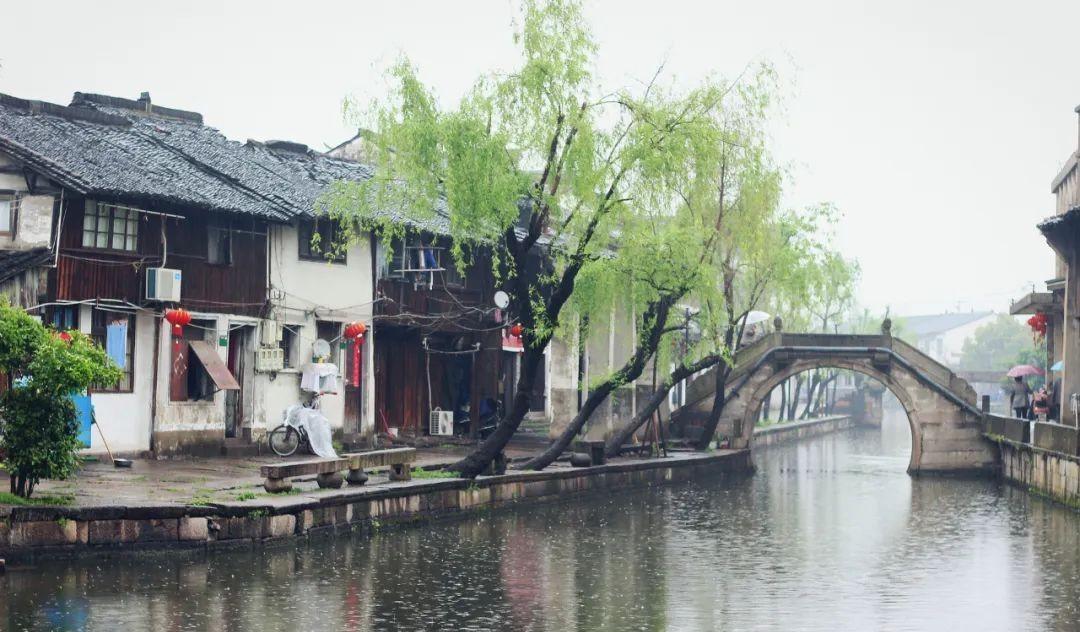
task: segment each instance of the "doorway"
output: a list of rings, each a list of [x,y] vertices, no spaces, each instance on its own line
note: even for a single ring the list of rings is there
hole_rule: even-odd
[[[239,384],[240,388],[235,390],[227,390],[225,400],[225,438],[236,438],[240,433],[243,426],[246,399],[245,394],[248,384],[246,373],[246,355],[243,350],[247,348],[252,327],[241,327],[231,331],[228,335],[227,368]]]

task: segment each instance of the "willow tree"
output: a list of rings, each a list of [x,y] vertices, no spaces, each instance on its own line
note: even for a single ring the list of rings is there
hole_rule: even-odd
[[[526,414],[543,353],[559,325],[563,308],[573,295],[579,275],[598,264],[610,250],[611,236],[636,200],[655,198],[668,178],[648,177],[683,168],[679,155],[689,150],[691,122],[713,115],[722,95],[715,90],[698,98],[675,96],[654,88],[655,80],[637,89],[600,90],[593,77],[595,45],[577,0],[527,1],[514,39],[521,57],[510,72],[482,74],[456,105],[444,105],[423,82],[415,67],[403,59],[389,70],[391,88],[388,97],[353,112],[370,131],[374,176],[363,183],[337,183],[320,206],[347,226],[347,239],[362,239],[362,230],[373,230],[388,242],[402,233],[401,215],[423,222],[441,205],[448,209],[452,253],[459,268],[467,265],[478,248],[489,252],[495,274],[511,298],[509,313],[524,328],[520,378],[510,406],[494,430],[468,457],[450,467],[467,477],[477,476],[505,446]],[[530,259],[540,256],[550,259],[549,273],[528,274]]]
[[[662,341],[685,337],[688,324],[681,313],[671,313],[678,302],[712,305],[727,304],[720,268],[741,266],[732,257],[734,242],[750,248],[766,245],[775,229],[778,170],[773,167],[766,147],[764,130],[768,112],[776,94],[775,73],[767,66],[761,66],[732,82],[710,81],[685,96],[675,107],[686,110],[689,104],[707,103],[711,106],[698,108],[703,114],[682,124],[685,147],[667,154],[661,166],[645,166],[641,175],[656,183],[648,195],[632,199],[606,269],[612,282],[639,300],[633,306],[639,317],[639,333],[627,362],[591,386],[587,400],[558,438],[541,454],[525,464],[527,468],[543,468],[565,450],[603,401],[617,388],[638,379],[650,357],[656,361],[657,352],[673,346]],[[700,357],[687,356],[671,378],[684,371],[697,371],[717,363],[724,357],[727,347],[706,340],[707,351]],[[670,386],[663,387],[652,397],[630,428],[620,429],[613,451],[654,411]],[[653,120],[663,120],[662,116],[651,114]],[[601,303],[601,311],[613,308]]]

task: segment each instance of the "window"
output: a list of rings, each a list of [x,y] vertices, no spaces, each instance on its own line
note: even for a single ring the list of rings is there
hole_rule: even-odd
[[[210,226],[208,229],[208,245],[207,260],[209,264],[230,265],[233,263],[232,252],[232,233],[228,227]]]
[[[9,236],[14,234],[16,199],[14,195],[6,192],[0,192],[0,234]]]
[[[466,288],[466,279],[459,271],[456,264],[453,262],[447,262],[444,273],[445,285],[449,287],[460,288]]]
[[[138,213],[133,210],[93,201],[88,199],[85,203],[83,226],[82,246],[87,248],[108,249],[134,252],[137,248],[138,226]]]
[[[339,356],[339,351],[341,331],[342,326],[341,323],[329,321],[321,321],[316,321],[316,332],[317,338],[327,341],[330,345],[330,362],[337,363]]]
[[[282,327],[282,337],[279,345],[283,351],[284,363],[284,368],[295,368],[299,363],[298,353],[299,326],[289,326],[287,325]]]
[[[132,392],[136,318],[131,314],[94,309],[92,316],[90,337],[105,349],[107,354],[123,370],[123,376],[115,383],[107,385],[96,385],[91,391],[98,392]]]
[[[190,347],[190,341],[205,341],[208,332],[214,333],[216,325],[215,321],[193,321],[183,330],[183,339],[173,344],[173,357],[170,378],[170,401],[196,401],[212,399],[214,391],[212,382],[202,363]]]
[[[301,221],[298,227],[299,259],[329,261],[335,263],[346,263],[347,259],[344,252],[339,253],[335,251],[344,237],[339,222],[330,219],[323,218],[310,221]]]
[[[63,306],[50,306],[46,310],[44,323],[58,331],[65,331],[74,330],[79,328],[79,305],[65,305]]]

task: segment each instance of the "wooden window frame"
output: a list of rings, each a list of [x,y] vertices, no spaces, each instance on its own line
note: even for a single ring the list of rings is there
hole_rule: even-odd
[[[207,264],[212,265],[226,267],[231,267],[235,262],[233,233],[230,227],[211,224],[207,226]],[[224,260],[216,260],[215,256],[214,242],[215,236],[226,241],[225,255]]]
[[[8,230],[4,230],[0,229],[0,236],[14,238],[16,233],[17,223],[18,200],[19,200],[18,192],[11,190],[6,190],[0,189],[0,202],[8,202],[8,207],[7,214],[9,223]]]
[[[338,242],[342,228],[336,220],[325,218],[316,218],[309,220],[302,220],[297,224],[298,242],[298,259],[305,261],[316,261],[347,265],[347,256],[346,252],[336,253],[331,253],[326,250],[326,244],[334,245]],[[313,236],[318,233],[320,237],[319,251],[313,250],[312,243]]]
[[[94,308],[91,313],[91,330],[90,337],[102,347],[106,347],[108,320],[117,316],[127,316],[129,324],[127,334],[127,353],[125,363],[124,374],[116,384],[109,386],[95,385],[88,390],[92,393],[100,393],[105,394],[116,393],[121,394],[134,392],[134,372],[137,317],[133,314],[126,314]]]
[[[123,253],[137,253],[139,249],[139,223],[141,214],[137,211],[114,204],[87,199],[84,204],[83,222],[80,231],[82,248]],[[118,235],[115,231],[118,211],[123,211],[124,231],[119,234],[125,244],[121,249],[112,246]],[[106,236],[106,246],[97,245],[101,235]],[[107,226],[105,230],[101,230],[101,220],[107,216]],[[94,217],[93,227],[88,229],[89,217]],[[92,235],[92,243],[87,244],[87,235]],[[127,247],[129,238],[132,243],[132,248]],[[106,209],[106,215],[101,214],[102,209]],[[135,228],[129,232],[130,226]]]

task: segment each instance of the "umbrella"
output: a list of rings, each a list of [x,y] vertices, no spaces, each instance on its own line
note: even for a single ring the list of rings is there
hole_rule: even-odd
[[[1031,365],[1025,364],[1015,366],[1008,371],[1007,376],[1013,378],[1034,375],[1045,375],[1045,371],[1038,367]]]
[[[771,315],[762,311],[755,310],[748,312],[745,318],[745,324],[750,325],[769,320]]]
[[[1051,371],[1059,372],[1063,370],[1063,361],[1058,360],[1060,361],[1055,362],[1050,368]]]

